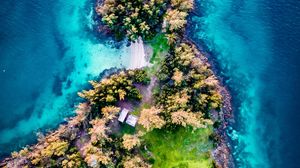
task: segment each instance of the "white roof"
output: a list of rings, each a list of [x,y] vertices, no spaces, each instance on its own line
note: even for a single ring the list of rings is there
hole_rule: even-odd
[[[123,122],[124,122],[125,119],[129,111],[128,109],[123,109],[120,114],[118,118],[118,121]]]
[[[134,128],[138,120],[137,116],[133,115],[129,115],[126,121],[127,124],[133,126]]]

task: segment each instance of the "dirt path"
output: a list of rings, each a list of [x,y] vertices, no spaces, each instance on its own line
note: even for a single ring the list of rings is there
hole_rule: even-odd
[[[152,91],[155,86],[157,83],[157,78],[154,76],[152,76],[151,79],[150,84],[146,87],[144,93],[143,91],[143,96],[142,103],[146,103],[151,104],[152,102]]]

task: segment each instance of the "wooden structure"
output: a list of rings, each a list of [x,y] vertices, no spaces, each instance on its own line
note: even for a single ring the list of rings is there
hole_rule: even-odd
[[[118,122],[119,121],[123,123],[125,120],[128,114],[129,110],[124,108],[124,110],[123,108],[118,118]]]
[[[119,115],[118,120],[119,121],[123,123],[124,123],[125,120],[125,123],[133,127],[135,127],[136,124],[138,120],[138,117],[134,115],[129,114],[129,110],[125,108],[123,109],[122,109]]]
[[[134,127],[135,127],[136,124],[138,120],[138,117],[134,115],[129,115],[126,120],[126,123],[131,126]]]

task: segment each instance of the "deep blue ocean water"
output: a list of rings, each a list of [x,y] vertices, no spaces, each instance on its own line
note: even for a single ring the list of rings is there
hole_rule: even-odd
[[[219,70],[219,74],[225,79],[225,83],[229,88],[233,97],[234,113],[236,121],[228,130],[228,134],[231,138],[232,142],[234,159],[237,167],[252,167],[256,168],[281,167],[294,168],[299,167],[300,163],[299,157],[300,155],[299,145],[300,139],[300,132],[298,124],[300,119],[300,114],[298,109],[300,88],[300,9],[300,1],[296,0],[250,0],[246,1],[240,0],[198,0],[196,9],[191,19],[192,20],[191,29],[189,33],[191,38],[195,41],[203,45],[210,54]]]
[[[298,142],[300,142],[299,127],[300,114],[297,107],[299,103],[300,87],[299,67],[300,61],[300,1],[296,0],[196,0],[197,8],[193,13],[192,22],[189,28],[192,39],[202,45],[211,55],[219,70],[219,74],[223,77],[233,96],[234,113],[236,121],[228,131],[232,141],[234,158],[237,167],[252,167],[256,168],[273,167],[295,168],[300,166],[300,148]],[[2,157],[26,144],[34,142],[37,131],[56,127],[67,116],[72,115],[74,107],[78,101],[75,93],[83,88],[87,80],[93,78],[106,68],[126,65],[128,52],[125,46],[120,50],[114,49],[108,44],[97,40],[93,34],[92,3],[87,0],[51,0],[47,1],[35,0],[18,1],[14,0],[0,1],[0,115],[0,156]]]

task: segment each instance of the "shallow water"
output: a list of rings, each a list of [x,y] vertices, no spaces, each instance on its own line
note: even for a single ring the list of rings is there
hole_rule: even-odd
[[[284,1],[276,0],[251,0],[247,1],[237,0],[213,0],[211,1],[197,0],[197,8],[192,18],[192,27],[190,30],[192,39],[202,44],[211,54],[218,66],[220,75],[224,77],[226,85],[228,85],[233,96],[234,112],[237,121],[228,130],[228,134],[232,140],[234,159],[237,167],[295,167],[299,166],[299,152],[298,147],[299,133],[297,123],[300,118],[297,107],[299,88],[299,74],[300,18],[300,2],[295,0]]]
[[[236,123],[227,131],[232,140],[234,159],[238,167],[296,167],[300,165],[298,144],[300,140],[297,122],[300,118],[298,111],[299,78],[300,14],[300,1],[294,0],[250,0],[246,1],[238,0],[197,0],[197,9],[192,19],[194,24],[189,28],[193,33],[192,38],[205,46],[210,51],[218,66],[220,75],[224,77],[233,95],[234,111],[236,118]],[[35,0],[20,1],[12,0],[0,1],[0,86],[1,90],[0,99],[0,158],[26,144],[34,142],[36,131],[53,128],[63,121],[65,117],[72,115],[74,107],[79,100],[75,93],[85,87],[86,80],[94,78],[104,69],[114,66],[127,66],[128,54],[127,48],[123,46],[120,50],[114,49],[108,44],[96,39],[93,33],[92,10],[92,4],[87,0],[51,0],[47,1]]]
[[[59,123],[63,122],[65,117],[72,115],[75,106],[79,99],[75,94],[86,86],[87,80],[98,76],[100,72],[107,68],[114,67],[122,67],[127,66],[129,49],[122,45],[120,50],[113,48],[106,42],[97,40],[93,32],[92,5],[88,0],[53,0],[47,1],[35,0],[21,1],[9,0],[0,2],[0,47],[1,51],[0,56],[0,86],[1,90],[0,99],[0,118],[2,119],[0,123],[0,156],[2,157],[26,144],[29,144],[35,141],[35,135],[37,131],[44,131],[56,127]]]

